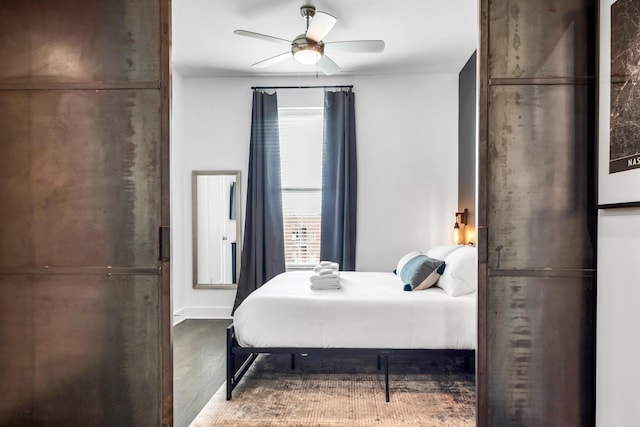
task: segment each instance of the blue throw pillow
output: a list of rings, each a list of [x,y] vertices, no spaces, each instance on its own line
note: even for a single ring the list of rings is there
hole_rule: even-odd
[[[406,262],[402,269],[398,274],[405,284],[405,289],[405,290],[421,290],[426,289],[434,285],[439,279],[445,268],[445,261],[436,259],[421,254],[415,256]],[[407,285],[411,285],[411,289],[409,289]]]

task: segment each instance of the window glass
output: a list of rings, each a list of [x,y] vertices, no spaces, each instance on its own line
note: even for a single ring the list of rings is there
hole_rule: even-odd
[[[320,255],[320,231],[323,126],[323,108],[279,108],[279,120],[282,172],[285,261],[287,270],[312,267],[318,263]]]

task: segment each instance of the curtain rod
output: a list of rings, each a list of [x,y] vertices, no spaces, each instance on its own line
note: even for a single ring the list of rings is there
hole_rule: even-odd
[[[332,88],[339,89],[353,89],[353,85],[345,85],[329,86],[325,86],[319,85],[321,86],[252,86],[251,88],[252,90],[285,89],[306,89],[317,88],[328,89]]]

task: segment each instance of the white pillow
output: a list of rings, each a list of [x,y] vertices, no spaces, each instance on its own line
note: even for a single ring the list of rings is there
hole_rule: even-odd
[[[407,262],[414,258],[415,256],[422,255],[422,252],[416,251],[412,251],[405,255],[398,261],[397,266],[395,272],[399,277],[400,273]],[[439,258],[442,259],[444,258]]]
[[[460,248],[464,248],[464,245],[440,245],[442,246],[437,246],[429,250],[425,253],[428,257],[443,260],[454,251]]]
[[[473,246],[462,246],[449,254],[445,259],[446,266],[437,284],[440,287],[450,296],[460,296],[474,292],[477,288],[477,249]]]

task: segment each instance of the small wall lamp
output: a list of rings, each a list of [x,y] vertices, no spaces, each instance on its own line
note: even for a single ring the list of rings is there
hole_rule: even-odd
[[[453,239],[456,244],[464,244],[464,234],[463,230],[468,221],[468,209],[464,209],[463,211],[455,213],[455,222],[453,230],[454,230]],[[460,225],[464,226],[461,232],[460,228]]]

